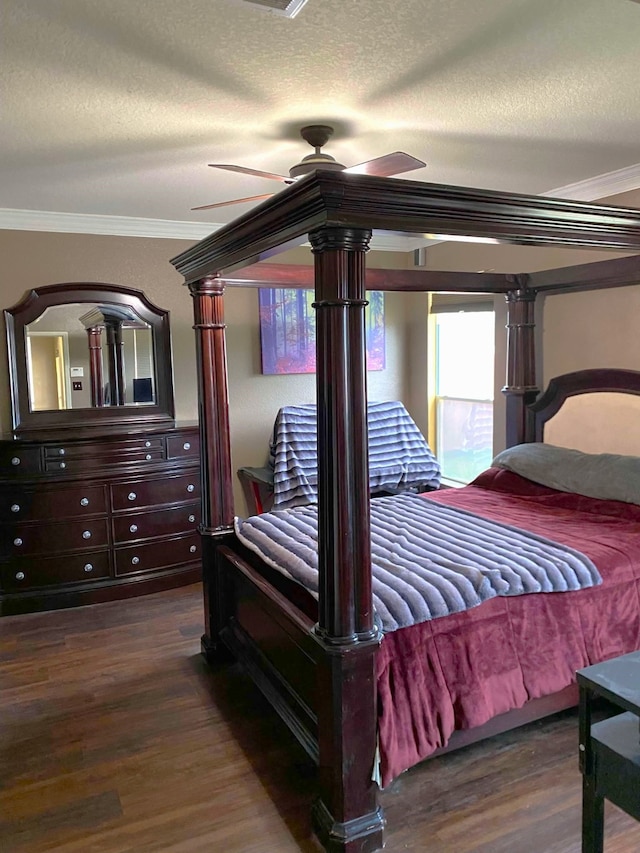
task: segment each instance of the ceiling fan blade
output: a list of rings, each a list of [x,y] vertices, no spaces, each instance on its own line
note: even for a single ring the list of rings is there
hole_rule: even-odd
[[[276,193],[268,193],[249,197],[236,199],[228,201],[200,206],[192,208],[190,209],[194,211],[201,210],[206,210],[225,206],[229,205],[261,200],[272,197]]]
[[[343,170],[347,173],[356,174],[364,174],[381,177],[387,177],[424,167],[427,164],[403,152],[394,152],[362,163]]]
[[[214,164],[209,163],[209,166],[243,174],[251,175],[281,181],[285,183],[292,183],[293,181],[290,177],[236,165]]]

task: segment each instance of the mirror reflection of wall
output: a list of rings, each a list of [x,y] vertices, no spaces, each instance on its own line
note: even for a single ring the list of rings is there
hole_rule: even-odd
[[[69,358],[67,335],[53,332],[37,332],[28,336],[29,377],[31,392],[31,408],[35,411],[69,408],[69,387],[67,382]]]
[[[153,331],[130,307],[116,307],[83,303],[49,307],[33,322],[26,327],[26,347],[28,366],[29,402],[31,411],[92,408],[92,380],[98,384],[95,406],[121,405],[134,406],[152,405],[156,403]],[[96,360],[92,363],[90,346],[96,347]],[[93,343],[90,343],[90,323],[94,330]]]
[[[76,332],[70,332],[68,337],[69,351],[68,373],[70,380],[71,390],[70,394],[71,404],[68,408],[83,408],[91,406],[89,375],[89,356],[86,333],[84,329]]]

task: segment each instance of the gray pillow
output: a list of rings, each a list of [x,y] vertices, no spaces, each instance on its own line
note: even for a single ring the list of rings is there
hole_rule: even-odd
[[[507,469],[535,482],[560,491],[574,493],[594,498],[614,500],[640,505],[640,458],[613,454],[590,454],[542,443],[527,443],[508,448],[497,455],[491,466]]]

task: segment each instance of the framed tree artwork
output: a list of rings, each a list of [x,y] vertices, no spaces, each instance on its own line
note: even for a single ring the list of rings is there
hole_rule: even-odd
[[[315,311],[312,306],[314,299],[314,291],[292,288],[259,288],[259,306],[262,374],[277,374],[314,373],[316,366],[315,333]],[[367,293],[368,305],[365,311],[367,370],[382,370],[385,366],[384,292],[372,291]]]

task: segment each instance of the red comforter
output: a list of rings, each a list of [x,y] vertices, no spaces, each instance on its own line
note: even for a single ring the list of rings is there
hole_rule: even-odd
[[[567,494],[543,487],[503,469],[489,469],[468,487],[429,493],[426,497],[537,533],[581,551],[592,559],[604,580],[601,586],[576,592],[542,593],[506,598],[494,598],[471,610],[401,629],[384,637],[378,657],[379,736],[383,785],[445,744],[454,731],[480,725],[497,715],[522,706],[529,700],[554,693],[571,684],[578,668],[640,648],[640,506]]]

